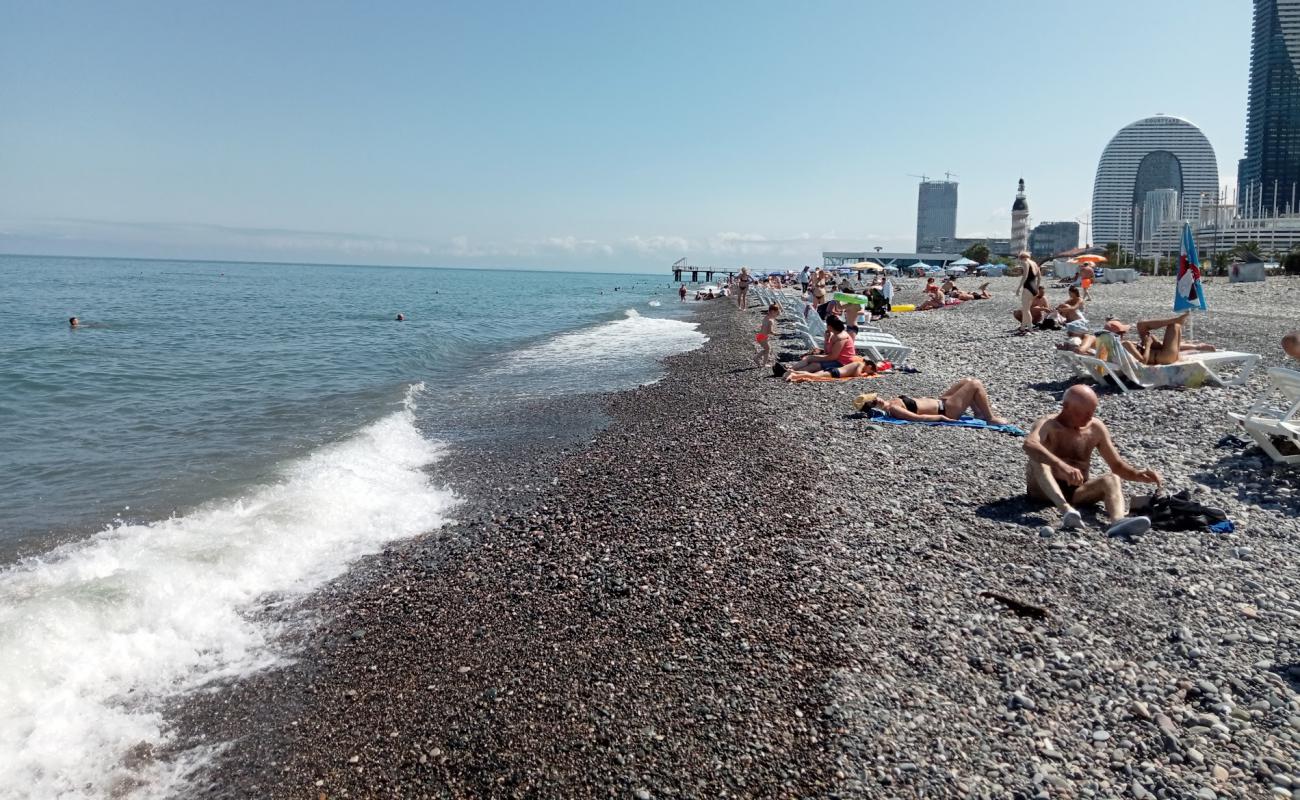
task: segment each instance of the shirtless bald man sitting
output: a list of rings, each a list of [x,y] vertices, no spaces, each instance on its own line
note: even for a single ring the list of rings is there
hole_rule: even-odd
[[[1028,458],[1026,477],[1029,496],[1049,502],[1062,513],[1062,527],[1070,529],[1082,527],[1082,517],[1073,504],[1103,502],[1110,525],[1106,534],[1114,536],[1140,534],[1150,529],[1151,523],[1147,517],[1126,517],[1126,506],[1121,479],[1160,485],[1161,475],[1152,469],[1138,470],[1119,455],[1104,423],[1094,417],[1099,401],[1092,389],[1082,385],[1070,387],[1064,395],[1060,412],[1054,416],[1045,416],[1035,422],[1023,446]],[[1089,478],[1093,451],[1098,452],[1112,472]]]

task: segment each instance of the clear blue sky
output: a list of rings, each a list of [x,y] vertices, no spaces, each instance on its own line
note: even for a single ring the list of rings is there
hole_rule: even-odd
[[[934,0],[903,2],[312,2],[0,2],[0,252],[660,271],[683,254],[698,264],[775,266],[818,262],[821,249],[912,249],[918,173],[960,176],[959,235],[1007,235],[1016,178],[1026,177],[1034,221],[1075,218],[1088,210],[1097,157],[1120,126],[1157,112],[1186,116],[1204,130],[1218,154],[1222,184],[1233,182],[1243,143],[1251,6],[1246,0],[1093,0],[1089,3]]]

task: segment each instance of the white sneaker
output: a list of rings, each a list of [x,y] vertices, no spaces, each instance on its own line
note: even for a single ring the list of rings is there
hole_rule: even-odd
[[[1061,524],[1062,529],[1068,529],[1072,530],[1081,528],[1083,523],[1080,512],[1071,507],[1067,507],[1066,511],[1063,514]]]
[[[1150,530],[1152,526],[1150,518],[1143,516],[1131,516],[1120,520],[1113,524],[1106,532],[1108,536],[1130,536],[1143,534]]]

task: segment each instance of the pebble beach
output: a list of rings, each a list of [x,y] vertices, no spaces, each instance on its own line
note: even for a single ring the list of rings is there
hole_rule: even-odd
[[[751,364],[759,304],[743,312],[728,300],[697,304],[704,347],[669,359],[662,381],[604,399],[609,423],[588,444],[508,454],[457,454],[469,470],[447,480],[466,503],[453,524],[387,547],[295,611],[317,622],[296,644],[296,662],[207,694],[175,712],[187,745],[230,740],[197,782],[209,797],[634,797],[1124,797],[1141,798],[1300,797],[1300,470],[1275,466],[1229,419],[1264,390],[1267,367],[1288,365],[1277,343],[1299,320],[1300,279],[1205,286],[1211,310],[1194,321],[1193,338],[1264,357],[1246,387],[1100,392],[1102,417],[1129,462],[1162,471],[1168,487],[1229,512],[1234,533],[1152,531],[1134,539],[1107,538],[1091,513],[1082,531],[1057,531],[1058,514],[1024,498],[1022,439],[991,431],[874,425],[851,408],[860,391],[935,397],[960,376],[982,379],[998,412],[1026,429],[1079,380],[1055,355],[1061,332],[1012,336],[1016,278],[992,279],[992,298],[934,312],[897,314],[881,324],[913,349],[910,372],[839,383],[788,385]],[[1172,278],[1146,278],[1136,283],[1094,286],[1089,319],[1164,317],[1172,306]],[[804,345],[779,324],[774,352],[792,361]],[[921,281],[901,280],[896,303],[918,299]]]

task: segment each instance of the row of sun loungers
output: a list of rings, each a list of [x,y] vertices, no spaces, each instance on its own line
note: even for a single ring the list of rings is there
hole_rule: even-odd
[[[806,340],[809,349],[820,347],[825,333],[825,322],[810,308],[805,318],[804,308],[805,302],[796,291],[775,291],[764,287],[756,295],[762,304],[778,303],[783,308],[783,324]],[[877,325],[861,324],[855,339],[855,348],[859,354],[879,363],[886,361],[896,365],[904,364],[912,353],[912,348],[904,344],[894,335],[884,332]]]

